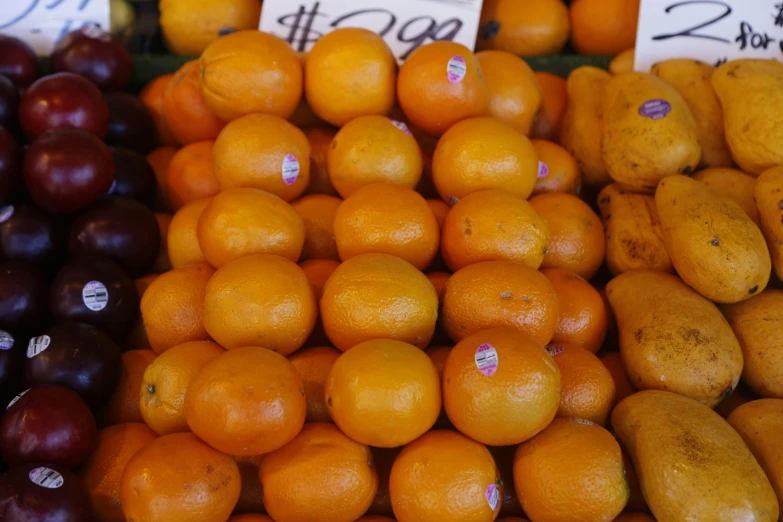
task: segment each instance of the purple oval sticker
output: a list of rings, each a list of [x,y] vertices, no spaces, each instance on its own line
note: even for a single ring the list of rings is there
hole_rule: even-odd
[[[664,118],[672,109],[671,104],[664,100],[656,99],[645,102],[639,109],[639,115],[655,120]]]

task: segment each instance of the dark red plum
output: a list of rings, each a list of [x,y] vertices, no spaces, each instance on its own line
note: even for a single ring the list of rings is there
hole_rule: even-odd
[[[10,466],[32,463],[46,462],[69,469],[76,469],[84,463],[94,449],[97,441],[97,429],[95,419],[86,403],[74,391],[59,385],[40,385],[30,389],[10,404],[0,420],[0,448],[4,460]]]
[[[51,267],[58,259],[58,242],[57,232],[50,218],[35,207],[23,204],[5,206],[6,211],[0,210],[0,258],[21,260],[42,267]]]
[[[24,374],[27,387],[45,384],[59,384],[77,392],[84,401],[95,411],[99,410],[111,396],[116,386],[121,364],[119,347],[105,334],[97,328],[87,324],[68,321],[55,325],[31,341],[30,346],[34,347],[36,343],[46,347],[36,354],[28,348],[27,357],[24,363]]]
[[[139,153],[145,155],[155,148],[156,127],[150,113],[137,97],[125,92],[112,92],[104,94],[109,107],[109,128],[105,141],[110,145],[123,146]]]
[[[137,277],[148,272],[160,247],[160,230],[153,212],[142,204],[130,199],[109,196],[100,201],[81,215],[73,222],[69,236],[68,245],[71,255],[75,258],[90,256],[98,256],[110,259],[122,267],[130,276]]]
[[[4,127],[8,129],[13,129],[17,128],[18,122],[18,110],[20,102],[20,97],[18,89],[9,78],[0,74],[0,126]]]
[[[124,147],[110,147],[114,160],[116,170],[115,181],[109,191],[109,195],[126,197],[133,199],[150,206],[154,197],[156,182],[154,171],[143,155]]]
[[[18,87],[27,87],[37,80],[41,74],[39,61],[33,49],[23,41],[17,38],[0,34],[0,74],[6,76]]]
[[[92,26],[71,32],[61,39],[57,44],[51,56],[51,64],[53,72],[70,72],[82,75],[91,81],[102,90],[114,90],[123,89],[131,79],[133,68],[132,57],[123,44],[99,28]]]
[[[21,149],[13,135],[3,127],[0,127],[0,205],[5,205],[12,202],[15,198],[21,186]]]
[[[72,213],[85,209],[106,193],[114,180],[115,170],[113,158],[109,149],[101,140],[86,131],[75,129],[64,129],[45,134],[31,144],[25,155],[23,166],[24,182],[33,200],[46,211],[53,213]]]
[[[24,365],[26,350],[26,344],[27,338],[19,336],[11,332],[0,330],[0,408],[4,408],[13,397],[22,391]]]
[[[0,264],[0,329],[5,331],[24,332],[34,328],[44,326],[48,318],[46,302],[46,284],[39,271],[30,265],[19,261],[5,261]]]
[[[11,469],[0,478],[0,520],[11,522],[91,522],[93,514],[90,498],[81,478],[61,467],[51,465],[28,464]]]

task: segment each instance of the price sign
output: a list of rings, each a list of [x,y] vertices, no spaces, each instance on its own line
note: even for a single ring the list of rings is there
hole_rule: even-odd
[[[108,32],[110,24],[109,0],[0,0],[0,33],[17,37],[29,43],[40,56],[50,54],[56,42],[66,34],[74,30],[90,26],[99,26]]]
[[[717,65],[729,60],[747,58],[783,59],[783,0],[642,0],[641,4],[636,46],[635,71],[648,72],[654,63],[671,58],[692,58]]]
[[[403,60],[418,47],[432,41],[445,40],[458,42],[473,50],[475,43],[483,0],[353,0],[264,0],[259,28],[287,40],[296,51],[308,51],[321,36],[341,27],[361,27],[381,35],[389,45],[398,60]]]

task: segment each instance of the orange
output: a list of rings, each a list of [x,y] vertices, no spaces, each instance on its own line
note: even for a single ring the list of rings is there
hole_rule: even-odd
[[[227,351],[207,363],[194,376],[187,390],[185,408],[187,422],[193,433],[216,449],[236,456],[254,456],[274,451],[291,441],[301,430],[305,419],[306,405],[305,394],[302,382],[292,364],[280,354],[264,348],[250,346]]]
[[[124,350],[147,350],[151,349],[141,314],[139,314],[131,331],[127,336],[124,343],[121,345]],[[150,274],[134,280],[139,297],[141,298],[151,282],[158,277],[158,274]]]
[[[167,235],[167,248],[170,261],[173,268],[180,268],[188,265],[199,264],[206,264],[207,261],[202,252],[198,242],[197,225],[202,212],[210,202],[212,198],[206,198],[186,204],[176,212],[171,221]]]
[[[306,404],[306,422],[331,422],[331,417],[325,402],[325,384],[330,370],[340,355],[339,351],[330,347],[321,346],[319,347],[309,347],[298,351],[288,357],[302,381],[305,392]]]
[[[423,197],[411,189],[383,183],[377,183],[357,189],[339,207],[334,217],[334,236],[340,259],[344,261],[362,254],[371,253],[382,253],[396,256],[414,265],[417,269],[422,270],[431,263],[438,251],[440,236],[437,220],[429,206]]]
[[[542,91],[542,100],[540,109],[533,124],[530,135],[532,138],[548,140],[554,142],[559,142],[560,132],[567,107],[568,101],[565,78],[546,72],[536,72],[535,74]]]
[[[328,279],[341,263],[330,259],[310,259],[299,264],[313,287],[316,297],[320,299],[324,285]]]
[[[234,510],[234,514],[246,513],[245,517],[260,517],[266,515],[257,515],[257,513],[265,512],[263,505],[263,494],[259,474],[259,466],[264,455],[259,456],[245,457],[235,457],[240,473],[242,485],[240,497]],[[267,522],[274,522],[268,518],[257,519],[249,518],[246,522],[251,522],[255,520]]]
[[[172,53],[185,56],[201,54],[209,44],[223,35],[236,30],[257,28],[260,16],[261,4],[260,0],[161,0],[159,4],[161,30],[167,46]]]
[[[313,128],[304,131],[310,145],[311,150],[310,157],[310,183],[306,191],[307,194],[315,194],[338,195],[330,180],[327,165],[327,156],[333,139],[337,131],[330,129]]]
[[[335,216],[343,200],[336,197],[320,194],[313,194],[294,201],[290,204],[303,220],[305,227],[305,239],[301,259],[306,260],[314,258],[340,260],[335,239],[334,224]]]
[[[451,350],[443,371],[443,390],[445,410],[450,420],[459,431],[477,441],[487,445],[502,446],[517,444],[530,438],[545,428],[555,416],[560,400],[560,372],[545,349],[529,335],[511,328],[496,328],[478,332],[463,339]]]
[[[84,483],[91,500],[95,519],[100,522],[124,522],[125,518],[120,505],[120,483],[123,471],[129,460],[140,450],[156,439],[157,435],[142,423],[121,423],[99,430],[97,444],[90,458],[81,471]]]
[[[265,515],[257,514],[243,514],[239,515],[235,515],[229,518],[227,522],[274,522],[272,519]]]
[[[325,331],[334,346],[343,352],[364,341],[374,339],[392,339],[410,343],[423,349],[428,345],[434,331],[438,313],[438,296],[432,284],[425,276],[408,262],[387,254],[364,254],[350,259],[339,266],[325,284],[320,302],[321,317]]]
[[[411,442],[429,430],[435,422],[441,410],[441,393],[439,376],[431,360],[421,349],[401,341],[379,339],[361,342],[340,356],[330,370],[324,388],[324,394],[329,412],[341,431],[358,442],[376,447],[392,448],[402,446]]]
[[[201,264],[174,269],[154,279],[142,297],[140,307],[151,348],[159,354],[176,345],[191,341],[207,340],[209,336],[204,325],[204,300],[207,283],[215,272],[210,266]]]
[[[539,171],[533,195],[548,192],[563,192],[578,195],[581,191],[582,177],[580,168],[574,157],[565,149],[553,142],[544,140],[531,140],[539,159]]]
[[[332,140],[327,157],[328,172],[332,185],[342,197],[346,198],[359,188],[379,181],[414,189],[421,178],[423,167],[422,153],[416,140],[404,124],[382,116],[362,116],[345,125]]]
[[[366,29],[358,28],[340,28],[319,39],[308,53],[305,62],[305,94],[312,109],[320,118],[339,127],[358,117],[368,115],[387,115],[396,101],[396,59],[382,37]]]
[[[621,514],[616,518],[615,517],[614,522],[657,522],[654,518],[649,515],[642,513],[634,513],[626,512]]]
[[[545,276],[533,268],[509,261],[489,261],[470,265],[454,273],[446,283],[443,299],[442,321],[449,336],[457,342],[477,332],[491,328],[506,326],[516,328],[529,334],[541,345],[549,343],[556,328],[559,307],[555,290]]]
[[[218,270],[207,285],[203,307],[204,311],[204,324],[211,337],[228,350],[246,346],[260,346],[280,353],[287,356],[301,347],[313,329],[317,315],[317,301],[311,284],[302,270],[295,263],[276,255],[257,254],[236,259]]]
[[[158,76],[146,85],[139,94],[139,98],[148,110],[154,121],[157,132],[157,141],[165,145],[175,145],[176,141],[165,121],[163,114],[163,99],[167,86],[174,77],[174,73]]]
[[[378,479],[369,447],[353,441],[341,433],[332,423],[308,423],[289,444],[265,456],[260,466],[260,477],[263,488],[264,506],[273,519],[279,522],[352,522],[366,512],[372,502],[378,488]]]
[[[237,464],[232,458],[211,448],[191,433],[178,433],[164,436],[154,440],[134,455],[125,467],[120,486],[120,497],[123,513],[128,521],[224,522],[228,519],[239,497],[241,485]]]
[[[560,405],[557,412],[557,417],[565,417],[583,419],[604,426],[613,406],[616,393],[616,387],[611,374],[601,361],[592,353],[580,346],[572,344],[554,344],[546,347],[560,370],[561,378],[561,390]]]
[[[165,186],[169,167],[172,160],[178,149],[169,145],[152,150],[146,157],[147,161],[153,169],[159,189],[165,193]]]
[[[155,217],[160,231],[160,244],[158,253],[151,269],[151,271],[158,274],[170,270],[172,267],[169,259],[167,247],[167,237],[170,224],[173,218],[172,214],[162,213],[155,213]]]
[[[145,369],[142,380],[136,390],[136,399],[140,406],[140,413],[147,425],[160,435],[189,431],[184,412],[186,392],[191,381],[197,372],[207,363],[221,355],[224,351],[219,345],[208,341],[195,341],[176,345],[162,354]]]
[[[251,188],[231,188],[223,191],[211,199],[202,212],[198,220],[197,230],[198,242],[204,256],[212,266],[219,268],[233,260],[252,254],[274,254],[296,262],[301,254],[305,237],[305,226],[303,220],[290,205],[276,196],[262,190]]]
[[[163,114],[166,125],[170,130],[176,141],[183,145],[206,140],[214,140],[225,125],[206,105],[199,86],[199,71],[197,62],[193,60],[186,63],[175,73],[174,77],[169,83],[164,94]]]
[[[212,154],[214,141],[200,141],[185,146],[176,153],[171,161],[166,179],[166,187],[165,191],[168,196],[171,207],[176,211],[185,205],[196,200],[216,195],[220,190],[220,186],[215,175]]]
[[[438,192],[445,201],[451,204],[473,192],[494,188],[501,189],[527,199],[530,195],[535,185],[538,173],[538,158],[534,148],[528,139],[512,127],[495,118],[472,118],[457,123],[442,136],[435,150],[433,158],[433,179]]]
[[[399,103],[405,114],[415,126],[430,134],[439,136],[456,123],[464,119],[484,115],[488,112],[490,97],[488,87],[484,80],[480,64],[475,55],[466,47],[457,43],[446,41],[437,41],[419,47],[403,62],[398,75],[397,92]]]
[[[534,56],[560,53],[570,37],[570,25],[568,9],[562,0],[485,0],[482,9],[477,45],[478,49],[497,49],[523,56]]]
[[[301,195],[308,186],[310,178],[310,145],[304,133],[290,123],[278,116],[267,114],[252,114],[236,119],[228,124],[215,141],[213,152],[215,176],[223,190],[235,187],[246,187],[264,190],[278,196],[286,201],[290,201]]]
[[[540,87],[533,71],[525,61],[516,55],[503,51],[485,51],[475,54],[481,66],[490,95],[490,101],[488,115],[499,119],[526,135],[530,133],[531,126],[541,105],[542,93]]]
[[[572,28],[572,42],[580,54],[591,55],[616,55],[634,46],[636,42],[637,24],[640,0],[573,0],[570,9],[570,13]]]
[[[591,520],[611,520],[622,511],[629,497],[629,488],[624,475],[623,461],[619,444],[609,432],[599,426],[580,420],[556,419],[544,431],[518,448],[514,464],[515,487],[525,513],[534,521]]]
[[[599,355],[599,359],[610,374],[615,384],[615,397],[612,406],[612,408],[626,397],[632,395],[636,391],[629,379],[626,372],[619,352],[606,352]]]
[[[375,516],[382,521],[388,516],[393,515],[389,490],[389,481],[392,465],[403,448],[371,448],[378,477],[378,489],[372,504],[366,513]]]
[[[442,232],[442,247],[441,252],[444,260],[452,271],[456,271],[468,265],[483,261],[506,260],[521,263],[536,269],[540,266],[545,256],[549,237],[549,229],[547,223],[523,197],[497,188],[470,193],[454,205],[446,217]]]
[[[122,353],[120,373],[113,393],[105,407],[103,419],[106,425],[125,423],[142,423],[143,419],[140,411],[139,396],[139,391],[144,373],[147,368],[155,359],[157,355],[153,350],[131,350]]]
[[[559,312],[557,326],[551,343],[570,343],[579,345],[593,353],[597,353],[602,346],[606,336],[608,325],[608,318],[607,309],[603,299],[598,291],[587,282],[576,274],[566,269],[554,268],[540,270],[549,280],[556,291],[559,304]]]
[[[393,465],[390,480],[390,495],[395,517],[402,522],[422,521],[477,522],[491,522],[497,517],[503,485],[493,458],[486,447],[456,432],[437,430],[428,433],[404,448]]]
[[[583,278],[588,280],[594,276],[603,263],[606,248],[603,224],[597,215],[585,202],[570,194],[558,193],[546,193],[532,197],[529,202],[549,224],[550,236],[547,253],[542,264],[542,268],[563,268],[571,270]]]
[[[427,199],[426,201],[435,216],[438,223],[439,229],[442,229],[447,215],[449,211],[449,207],[443,200],[439,199]]]
[[[226,35],[211,43],[201,55],[199,62],[201,89],[206,104],[223,120],[230,121],[250,113],[264,113],[287,118],[293,114],[302,96],[303,82],[302,65],[295,51],[283,40],[273,35],[255,30],[247,30]]]
[[[524,515],[521,505],[517,497],[514,485],[513,466],[514,457],[517,446],[488,447],[496,462],[503,485],[501,500],[500,516],[502,517],[497,520],[516,521],[525,520],[515,517]]]

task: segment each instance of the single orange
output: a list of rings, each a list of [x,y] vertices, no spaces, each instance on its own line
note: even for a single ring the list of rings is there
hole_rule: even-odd
[[[305,92],[309,103],[315,113],[324,120],[339,127],[360,116],[388,114],[395,102],[397,61],[382,37],[372,31],[361,28],[339,28],[319,39],[307,55],[305,65]]]
[[[197,61],[193,60],[186,63],[177,71],[168,85],[164,94],[163,114],[166,125],[170,130],[175,139],[182,145],[208,140],[214,140],[225,125],[206,105],[199,86],[199,73]]]
[[[423,270],[431,263],[438,251],[440,236],[437,220],[424,198],[412,189],[383,183],[376,183],[362,187],[355,191],[339,206],[334,217],[334,236],[339,257],[344,261],[362,254],[371,253],[382,253],[396,256],[410,263],[418,269]]]
[[[615,384],[615,397],[612,406],[612,408],[626,397],[636,392],[636,391],[629,379],[626,372],[619,352],[606,352],[600,354],[599,358],[611,376]]]
[[[522,2],[511,0],[485,0],[482,9],[477,45],[478,49],[497,49],[523,56],[534,56],[560,53],[570,37],[570,25],[568,8],[562,0],[527,0]]]
[[[568,101],[565,78],[546,72],[536,72],[535,74],[542,91],[542,100],[540,109],[533,124],[530,134],[531,138],[548,140],[554,142],[559,142],[560,132],[567,107]]]
[[[147,153],[146,159],[154,171],[158,187],[165,195],[165,189],[169,166],[173,158],[177,151],[177,148],[172,146],[165,146],[155,149],[148,154]]]
[[[439,199],[427,199],[426,201],[435,216],[438,223],[439,229],[443,230],[442,229],[447,215],[449,211],[449,207],[443,200]]]
[[[549,224],[550,236],[547,253],[542,264],[542,268],[563,268],[571,270],[583,278],[588,280],[594,276],[603,263],[606,247],[603,225],[599,217],[584,201],[570,194],[560,193],[546,193],[532,197],[529,202]]]
[[[147,333],[151,348],[159,354],[176,345],[191,341],[208,340],[209,336],[204,325],[204,299],[208,282],[215,272],[210,266],[201,264],[174,269],[156,278],[150,285],[141,299],[141,313]]]
[[[166,192],[171,206],[175,211],[187,204],[196,200],[216,195],[221,189],[214,172],[212,152],[214,141],[200,141],[185,146],[176,153],[171,161],[166,179]]]
[[[404,448],[393,465],[390,480],[390,495],[395,517],[402,522],[412,521],[489,522],[495,520],[499,511],[503,485],[493,458],[485,446],[453,431],[437,430],[426,434]]]
[[[306,191],[307,194],[314,194],[337,195],[337,192],[333,186],[329,177],[327,162],[328,152],[330,149],[332,141],[337,132],[331,129],[313,128],[304,131],[310,145],[311,150],[310,157],[310,183]]]
[[[285,522],[352,522],[366,512],[372,502],[378,488],[378,479],[369,447],[353,441],[343,434],[332,423],[308,423],[290,443],[265,456],[260,466],[260,474],[266,510],[274,520]]]
[[[306,422],[331,422],[331,417],[325,402],[325,384],[330,370],[340,355],[339,351],[331,347],[322,346],[318,347],[308,347],[291,354],[288,358],[302,381],[305,392],[306,404]]]
[[[533,71],[527,63],[517,55],[508,52],[497,50],[478,52],[476,56],[481,66],[490,95],[490,101],[488,115],[499,119],[510,125],[525,135],[529,135],[532,124],[541,105],[542,95],[541,89]]]
[[[335,237],[334,226],[335,216],[343,200],[336,197],[320,194],[313,194],[299,199],[291,203],[292,208],[301,216],[305,226],[305,237],[301,260],[307,260],[317,258],[339,260],[338,252]]]
[[[308,186],[310,179],[310,146],[307,138],[303,132],[279,116],[268,114],[251,114],[237,119],[229,123],[216,139],[213,150],[215,176],[223,190],[235,187],[246,187],[264,190],[278,196],[288,202],[300,196]]]
[[[445,133],[438,143],[433,158],[433,179],[438,192],[444,200],[452,205],[470,193],[493,188],[505,190],[526,199],[530,196],[535,185],[539,168],[537,155],[530,141],[518,131],[497,119],[484,117],[467,119],[456,124]]]
[[[120,482],[125,467],[130,459],[140,450],[156,439],[157,435],[142,423],[130,422],[118,424],[101,429],[98,433],[97,444],[90,458],[81,471],[85,486],[92,502],[93,515],[98,522],[126,522],[120,503]]]
[[[316,296],[319,300],[325,283],[341,263],[331,259],[312,259],[298,263],[313,287]]]
[[[312,330],[317,316],[317,303],[313,287],[302,270],[293,262],[276,255],[257,254],[239,258],[220,268],[207,284],[203,305],[205,326],[211,337],[228,350],[248,346],[261,346],[288,356],[302,346]]]
[[[524,264],[536,269],[540,266],[546,253],[549,240],[549,229],[547,223],[523,197],[500,189],[490,189],[468,194],[453,206],[446,217],[442,232],[442,245],[441,252],[444,260],[452,271],[456,271],[468,265],[483,261],[508,260]]]
[[[204,198],[185,205],[174,214],[167,235],[167,249],[172,268],[180,268],[188,265],[199,264],[206,264],[207,261],[202,252],[198,241],[197,230],[198,221],[204,209],[210,202],[212,198]]]
[[[153,350],[131,350],[121,353],[121,367],[119,377],[114,392],[105,407],[103,418],[105,425],[110,425],[124,423],[142,423],[143,419],[140,411],[139,392],[145,370],[155,359],[157,355]]]
[[[426,277],[408,262],[387,254],[365,254],[352,258],[340,265],[325,284],[320,302],[321,317],[325,331],[334,346],[344,352],[364,341],[374,339],[392,339],[407,342],[424,349],[432,338],[438,314],[438,297],[434,287]]]
[[[163,100],[166,88],[174,77],[173,73],[158,76],[145,86],[139,94],[139,99],[145,106],[153,118],[157,132],[157,141],[164,145],[176,145],[176,140],[167,125],[163,115]]]
[[[264,515],[260,515],[256,513],[266,512],[263,506],[263,493],[259,475],[259,467],[264,455],[244,457],[235,457],[240,473],[242,485],[240,497],[234,510],[234,517],[267,517],[260,519],[248,518],[245,522],[252,522],[256,520],[259,522],[275,522]]]
[[[636,42],[637,25],[639,13],[640,0],[573,0],[570,7],[570,14],[572,26],[572,41],[578,52],[587,55],[615,55],[634,46]]]
[[[441,410],[441,393],[438,373],[429,357],[418,347],[399,341],[379,339],[359,343],[336,360],[329,373],[324,386],[324,394],[329,413],[341,431],[356,441],[376,447],[392,448],[402,446],[411,442],[425,433],[433,426]]]
[[[557,366],[542,345],[529,335],[511,328],[496,328],[478,332],[463,339],[451,351],[443,370],[443,390],[445,410],[450,420],[458,430],[475,440],[484,444],[499,446],[519,444],[543,430],[554,419],[560,400],[561,378]]]
[[[520,518],[524,513],[516,493],[514,483],[513,466],[514,458],[517,446],[498,446],[488,448],[492,454],[498,468],[503,485],[501,500],[500,517],[498,520],[514,521],[518,522],[524,520]]]
[[[514,466],[515,488],[525,513],[533,520],[612,520],[623,510],[629,497],[629,488],[625,478],[623,462],[620,446],[611,433],[599,426],[580,419],[555,419],[543,432],[519,446],[515,458]]]
[[[437,41],[419,47],[406,58],[401,67],[398,75],[397,92],[399,103],[405,114],[415,126],[430,134],[439,136],[456,123],[464,119],[484,115],[489,107],[490,96],[478,59],[466,46],[457,43],[446,41]]]
[[[557,268],[548,268],[540,271],[548,278],[556,291],[559,304],[559,312],[557,326],[551,343],[569,343],[581,346],[592,353],[597,353],[602,346],[605,339],[608,327],[608,317],[607,308],[599,292],[591,285],[579,276],[569,270]]]
[[[201,89],[206,104],[223,120],[230,121],[250,113],[264,113],[287,118],[293,114],[302,96],[303,84],[302,65],[295,51],[283,40],[271,34],[254,30],[245,30],[226,35],[211,43],[201,55],[199,62]]]
[[[168,254],[167,236],[170,225],[173,218],[172,214],[164,213],[155,213],[155,217],[158,224],[160,235],[160,246],[156,257],[151,268],[151,272],[158,274],[168,271],[172,268]]]
[[[187,422],[192,431],[211,446],[226,453],[241,456],[254,456],[270,452],[282,447],[292,440],[301,430],[305,419],[306,405],[305,394],[302,382],[293,366],[285,357],[268,349],[257,347],[246,347],[230,350],[211,360],[196,373],[187,390],[185,408]]]
[[[562,192],[577,195],[581,192],[582,181],[581,171],[574,157],[562,147],[550,141],[542,140],[531,140],[539,159],[539,171],[533,195],[548,192]]]
[[[188,387],[195,374],[205,365],[222,354],[224,350],[215,343],[207,341],[194,341],[177,345],[166,351],[145,369],[142,380],[137,387],[135,395],[137,403],[140,403],[140,413],[147,425],[160,435],[189,431],[185,416],[185,398]]]
[[[470,265],[454,273],[446,283],[443,299],[442,321],[449,336],[457,342],[475,333],[491,328],[506,326],[516,328],[531,335],[541,345],[548,345],[556,328],[559,309],[555,290],[546,277],[536,270],[525,265],[508,261],[489,261]]]
[[[231,188],[223,191],[211,199],[201,213],[197,227],[198,243],[204,256],[212,266],[219,268],[233,260],[252,254],[271,254],[278,255],[295,262],[301,255],[305,237],[305,226],[303,220],[290,205],[276,196],[262,190],[251,188]]]
[[[241,485],[237,464],[231,457],[213,449],[190,433],[176,433],[157,438],[135,454],[125,467],[120,486],[120,500],[126,520],[136,521],[219,522],[223,522],[228,519],[239,497]]]
[[[423,168],[422,154],[416,140],[404,124],[382,116],[362,116],[348,123],[333,137],[327,157],[328,172],[332,185],[342,197],[346,198],[359,188],[377,182],[382,182],[414,189],[420,180]]]
[[[561,390],[560,405],[557,411],[557,417],[585,419],[601,426],[605,425],[613,406],[616,393],[616,388],[611,373],[595,355],[582,347],[574,344],[554,344],[546,347],[560,370],[561,378]]]

